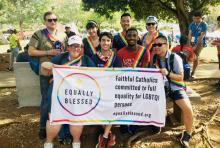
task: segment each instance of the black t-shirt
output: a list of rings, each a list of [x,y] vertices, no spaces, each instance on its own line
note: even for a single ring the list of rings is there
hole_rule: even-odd
[[[93,61],[97,67],[104,67],[106,63],[106,62],[99,58],[99,57],[96,53],[92,58]],[[122,67],[122,65],[121,61],[116,54],[115,54],[110,65],[110,66],[107,67]]]

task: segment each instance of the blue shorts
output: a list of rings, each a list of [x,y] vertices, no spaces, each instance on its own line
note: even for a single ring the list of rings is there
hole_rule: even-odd
[[[182,99],[188,99],[188,97],[185,90],[178,90],[172,91],[172,89],[169,93],[169,97],[174,101]]]

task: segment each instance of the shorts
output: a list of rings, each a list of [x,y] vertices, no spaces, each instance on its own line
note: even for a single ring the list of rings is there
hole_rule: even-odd
[[[169,93],[169,97],[174,101],[176,101],[182,99],[188,99],[188,97],[185,90],[178,90],[172,91],[172,89]]]
[[[198,46],[197,48],[193,50],[194,53],[198,58],[204,46]],[[196,46],[194,45],[196,44],[192,44],[192,47]]]

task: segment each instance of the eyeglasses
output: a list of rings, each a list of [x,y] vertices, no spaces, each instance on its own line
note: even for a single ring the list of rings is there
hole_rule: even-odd
[[[147,23],[146,25],[148,26],[152,26],[150,25],[154,26],[156,24],[154,23]]]
[[[82,48],[81,45],[73,45],[75,44],[67,46],[69,47],[69,51],[73,52],[77,51],[77,52],[81,51]]]
[[[153,47],[162,47],[163,44],[168,44],[166,43],[156,43],[158,44],[153,44]]]
[[[57,22],[57,18],[53,19],[47,19],[47,21],[51,23],[53,20],[53,22]]]

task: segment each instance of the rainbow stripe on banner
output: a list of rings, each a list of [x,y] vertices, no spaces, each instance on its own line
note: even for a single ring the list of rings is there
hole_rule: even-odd
[[[96,54],[96,50],[97,51],[94,45],[90,36],[88,36],[87,39],[88,42],[92,53],[95,54]]]
[[[114,52],[111,52],[111,55],[109,59],[104,66],[105,68],[110,67],[112,66],[115,60],[116,56]]]
[[[115,122],[124,122],[124,124],[133,123],[144,123],[148,124],[153,123],[158,125],[162,125],[165,123],[162,123],[154,121],[146,121],[130,120],[71,120],[65,119],[61,119],[59,120],[53,120],[53,122],[57,122],[57,123],[61,122],[65,122],[78,123],[83,123],[81,122],[87,123],[85,122],[89,123],[93,122],[94,123],[101,123],[99,122],[107,123],[111,124]]]
[[[140,47],[142,48],[139,48],[137,55],[136,55],[133,67],[137,67],[139,63],[144,55],[146,51],[146,48],[142,46]]]
[[[84,67],[70,66],[66,65],[68,66],[58,65],[54,65],[54,68],[67,69],[65,68],[71,69],[86,70],[100,71],[100,72],[104,71],[113,72],[141,72],[156,73],[161,73],[159,69],[153,69],[155,68],[151,69],[141,68],[137,69],[131,68],[122,69],[118,68],[120,69],[114,68],[101,68],[97,67],[99,68],[93,67]]]
[[[125,46],[129,45],[128,44],[126,39],[122,31],[121,33],[120,31],[119,35]]]

